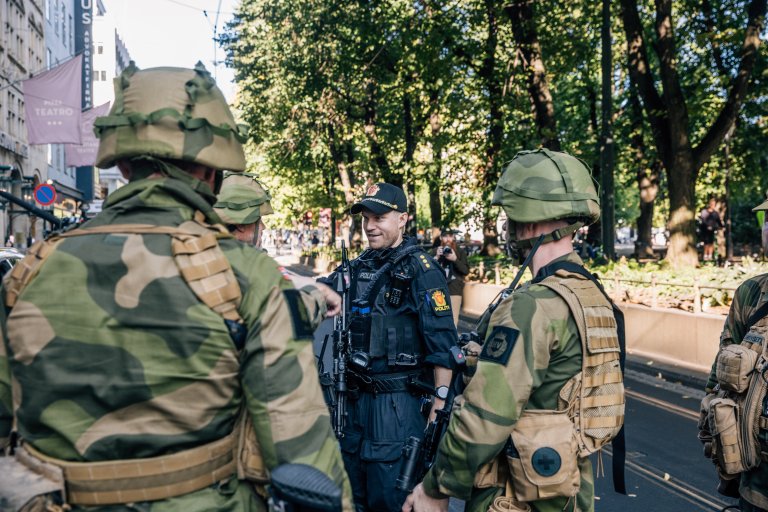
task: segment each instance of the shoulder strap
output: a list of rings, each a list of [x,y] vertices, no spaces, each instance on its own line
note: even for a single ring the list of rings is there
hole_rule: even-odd
[[[625,322],[623,313],[617,306],[606,292],[596,276],[582,266],[572,262],[562,261],[543,267],[532,282],[537,283],[561,270],[578,274],[592,281],[606,298],[611,305],[616,320],[620,351],[620,364],[623,375],[625,369],[626,351]],[[618,434],[611,442],[613,453],[612,476],[613,474],[614,489],[617,493],[626,494],[625,466],[626,452],[626,444],[625,427],[623,426]]]
[[[766,301],[752,313],[748,319],[745,328],[745,332],[751,329],[754,325],[768,314],[768,301]]]

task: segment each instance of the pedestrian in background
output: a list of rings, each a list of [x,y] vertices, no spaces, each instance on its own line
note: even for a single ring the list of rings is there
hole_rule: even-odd
[[[223,95],[201,63],[193,69],[159,67],[140,71],[132,63],[115,82],[115,101],[109,115],[94,121],[100,141],[96,165],[105,169],[116,165],[128,184],[109,195],[100,214],[83,225],[36,245],[6,278],[1,294],[0,397],[0,455],[15,438],[16,461],[5,458],[0,475],[0,503],[32,501],[30,510],[80,510],[103,505],[115,510],[265,511],[269,471],[284,463],[301,463],[316,467],[344,491],[344,510],[352,511],[351,492],[318,379],[312,347],[313,319],[325,312],[312,311],[268,255],[231,237],[212,208],[222,182],[222,168],[241,173],[245,168],[243,127],[237,125]],[[24,473],[28,466],[46,467],[46,475],[59,475],[41,490],[39,475]],[[328,308],[340,310],[338,300]]]
[[[700,214],[700,227],[701,231],[700,236],[704,245],[703,252],[703,261],[712,261],[714,258],[714,250],[717,231],[724,227],[721,217],[716,209],[717,203],[714,198],[710,198],[706,208]]]
[[[431,252],[441,266],[445,275],[451,299],[451,306],[453,310],[453,315],[454,323],[458,326],[459,318],[465,283],[465,277],[469,272],[469,267],[467,255],[463,249],[457,245],[455,237],[456,232],[448,228],[442,228],[440,236],[440,245]]]

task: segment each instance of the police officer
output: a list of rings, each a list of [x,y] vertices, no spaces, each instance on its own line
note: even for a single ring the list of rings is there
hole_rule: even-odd
[[[737,425],[741,432],[758,431],[758,436],[744,435],[744,439],[750,439],[757,442],[754,447],[749,447],[756,456],[751,467],[740,473],[726,475],[725,468],[719,467],[720,483],[718,491],[728,496],[740,498],[740,511],[751,512],[768,512],[768,466],[764,458],[768,450],[768,413],[760,393],[752,388],[764,386],[764,374],[747,366],[743,370],[749,374],[750,385],[736,394],[728,378],[726,357],[734,345],[757,353],[753,358],[755,365],[760,365],[762,358],[756,356],[762,353],[768,331],[768,274],[761,274],[745,281],[736,290],[720,337],[720,352],[713,365],[706,389],[708,394],[702,402],[705,421],[699,425],[700,437],[705,444],[713,442],[706,415],[709,405],[714,398],[732,399],[740,405]],[[768,200],[753,209],[753,211],[768,211]],[[752,394],[758,403],[752,403],[748,398]],[[742,458],[741,450],[734,450],[736,456]],[[748,427],[747,422],[754,424],[756,428]],[[742,434],[736,431],[732,438]],[[720,382],[718,376],[726,382]]]
[[[263,217],[273,213],[270,201],[271,197],[261,183],[252,175],[225,172],[222,187],[217,199],[214,209],[231,233],[240,241],[261,249],[264,226]]]
[[[493,205],[500,205],[508,215],[507,232],[511,250],[520,256],[531,255],[530,265],[534,280],[511,293],[493,312],[475,373],[464,393],[464,401],[456,406],[433,466],[404,504],[402,511],[447,510],[449,495],[467,500],[466,510],[479,511],[491,510],[594,511],[593,473],[587,454],[598,447],[593,435],[608,440],[617,433],[623,418],[624,403],[618,334],[612,307],[571,247],[572,234],[580,227],[599,219],[598,196],[586,164],[568,154],[543,150],[520,152],[507,166],[493,196]],[[596,391],[603,397],[591,402],[605,408],[585,410],[590,404],[577,401],[580,386],[588,397]],[[588,435],[577,435],[573,420],[580,417],[600,418],[579,427]],[[606,430],[598,434],[591,429],[597,425]]]
[[[201,63],[193,69],[157,68],[140,71],[132,64],[115,82],[116,100],[108,116],[95,120],[100,143],[96,165],[105,168],[116,165],[130,183],[108,196],[102,213],[81,227],[36,245],[4,284],[0,309],[3,339],[0,345],[0,448],[10,445],[12,425],[22,442],[14,444],[15,458],[0,457],[0,500],[51,510],[97,506],[154,510],[264,510],[269,471],[284,463],[299,462],[317,468],[344,490],[344,510],[352,510],[351,492],[320,389],[312,350],[312,318],[315,314],[267,255],[229,236],[213,208],[224,170],[244,171],[244,131],[235,122],[220,90]],[[48,480],[27,470],[45,466]]]
[[[344,459],[351,480],[357,511],[399,511],[406,494],[395,489],[404,443],[411,436],[423,436],[426,422],[419,393],[408,383],[415,379],[428,382],[442,393],[450,382],[449,351],[457,339],[446,282],[441,270],[434,260],[419,248],[415,239],[402,235],[408,217],[405,193],[401,188],[385,183],[378,183],[368,188],[363,199],[351,207],[352,214],[361,213],[369,248],[351,263],[351,291],[352,317],[350,328],[353,349],[351,386],[357,389],[357,398],[349,401],[347,422],[341,442]],[[434,399],[430,413],[443,406],[442,400]],[[332,274],[325,282],[332,283],[336,276]]]

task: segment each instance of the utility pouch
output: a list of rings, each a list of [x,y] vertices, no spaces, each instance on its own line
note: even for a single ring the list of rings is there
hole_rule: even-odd
[[[721,472],[726,475],[735,475],[746,470],[742,458],[743,448],[739,425],[739,406],[733,399],[722,397],[718,397],[710,400],[709,427],[712,437],[712,454],[716,464]]]
[[[246,480],[252,483],[257,492],[263,497],[267,497],[266,485],[270,482],[270,474],[264,462],[259,443],[255,433],[250,415],[247,410],[243,410],[236,429],[238,429],[235,458],[237,465],[237,475],[239,480]]]
[[[503,455],[494,458],[489,462],[480,467],[475,476],[473,487],[480,489],[494,487],[503,487],[505,483],[509,480],[509,473],[506,461],[502,459]]]
[[[748,389],[751,375],[754,370],[758,356],[757,352],[749,348],[739,344],[727,345],[721,349],[717,357],[716,368],[716,377],[722,389],[739,393],[743,393]]]
[[[359,299],[352,302],[351,317],[349,325],[349,331],[350,341],[353,351],[368,351],[371,329],[371,321],[370,306],[367,301]]]
[[[520,501],[527,502],[560,497],[573,497],[578,493],[580,484],[580,475],[578,467],[578,447],[574,432],[574,427],[566,411],[524,411],[511,433],[511,445],[507,452],[507,460],[512,478],[513,488],[515,496]]]
[[[699,419],[697,427],[698,429],[698,438],[703,445],[705,457],[712,459],[712,434],[710,430],[709,422],[710,402],[718,396],[714,393],[709,393],[701,400]]]
[[[65,485],[62,471],[58,467],[35,460],[26,453],[22,447],[17,447],[15,456],[0,456],[0,476],[0,512],[43,512],[49,510],[56,510],[56,501],[63,501]]]

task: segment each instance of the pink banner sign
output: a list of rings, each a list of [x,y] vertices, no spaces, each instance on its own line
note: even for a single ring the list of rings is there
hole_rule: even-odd
[[[66,143],[81,143],[80,123],[81,119],[81,82],[82,54],[65,63],[22,82],[29,144]]]
[[[65,158],[67,166],[93,166],[98,152],[99,141],[95,136],[93,128],[94,122],[97,117],[105,116],[109,112],[110,102],[104,104],[88,110],[82,113],[82,121],[80,125],[82,143],[80,145],[72,144],[65,145]]]

